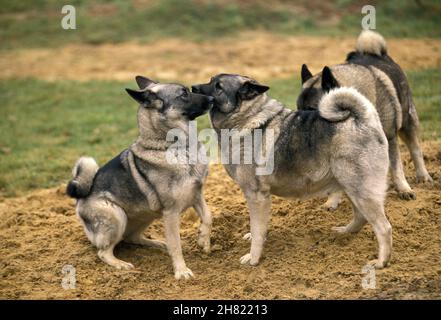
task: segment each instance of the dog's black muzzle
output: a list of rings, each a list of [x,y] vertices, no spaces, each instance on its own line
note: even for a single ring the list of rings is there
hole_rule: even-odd
[[[198,117],[206,113],[213,105],[214,99],[213,97],[193,92],[193,102],[192,106],[188,109],[186,113],[190,120],[193,120]]]

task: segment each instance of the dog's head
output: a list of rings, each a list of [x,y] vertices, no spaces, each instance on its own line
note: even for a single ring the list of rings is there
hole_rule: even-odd
[[[219,113],[221,113],[227,116],[232,113],[237,112],[241,109],[241,106],[244,102],[251,101],[263,94],[269,89],[269,87],[258,83],[256,80],[245,76],[230,74],[219,74],[211,78],[210,82],[204,84],[192,85],[192,92],[212,96],[214,99],[212,111],[210,111],[212,115]]]
[[[312,74],[304,63],[301,70],[302,90],[297,100],[297,106],[299,110],[317,109],[320,100],[322,96],[334,88],[339,87],[339,84],[332,73],[329,67],[325,66],[322,71],[322,72],[314,76]]]
[[[126,89],[129,95],[141,105],[145,111],[149,112],[150,118],[154,117],[158,121],[170,124],[181,121],[187,122],[207,112],[213,104],[213,98],[206,95],[190,92],[188,88],[180,84],[163,84],[138,75],[136,81],[139,87],[139,90]]]

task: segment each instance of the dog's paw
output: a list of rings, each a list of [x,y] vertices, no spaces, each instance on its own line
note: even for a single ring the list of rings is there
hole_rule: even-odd
[[[153,248],[161,250],[167,252],[167,246],[165,242],[157,240],[148,239],[143,236],[138,236],[136,237],[128,238],[124,240],[126,242],[132,244],[144,246]]]
[[[407,200],[416,200],[416,193],[412,190],[408,190],[410,191],[398,191],[398,195],[400,199]]]
[[[259,262],[259,260],[252,257],[251,253],[248,253],[240,258],[240,263],[243,265],[248,264],[252,266],[256,266]]]
[[[129,270],[134,269],[134,268],[133,264],[120,260],[113,262],[112,266],[119,270]]]
[[[332,230],[338,233],[345,234],[345,233],[349,233],[347,226],[340,226],[336,227],[332,227]]]
[[[178,280],[183,279],[187,280],[193,277],[194,277],[194,275],[190,269],[186,267],[184,267],[180,269],[175,271],[175,278]]]
[[[327,200],[322,206],[325,210],[330,211],[335,211],[338,207],[339,205],[342,201],[342,194],[339,192],[335,193],[330,194]]]
[[[211,249],[211,242],[210,238],[211,230],[211,225],[201,224],[199,228],[199,234],[197,243],[199,247],[201,247],[205,253],[210,253]]]
[[[142,243],[143,245],[157,249],[167,252],[167,245],[165,242],[157,240],[147,240],[143,243]]]
[[[342,234],[354,234],[359,232],[362,228],[364,224],[359,224],[349,223],[349,224],[345,226],[340,226],[334,227],[331,229],[335,232]]]
[[[252,240],[252,236],[251,233],[246,233],[242,238],[243,240],[250,241]]]
[[[134,268],[133,264],[124,261],[119,259],[114,256],[112,250],[99,250],[98,252],[98,256],[102,261],[115,268],[119,270],[127,270],[134,269]]]
[[[205,253],[209,253],[211,252],[211,248],[210,237],[205,236],[200,236],[197,243],[199,247],[203,248],[202,249]]]
[[[369,260],[368,264],[373,266],[377,269],[382,269],[384,268],[389,264],[385,261],[381,261],[377,259],[375,259],[370,261]]]
[[[246,254],[240,258],[240,263],[243,264],[248,264],[250,262],[251,258],[251,254],[249,253]]]
[[[431,176],[427,173],[421,175],[417,175],[416,179],[417,183],[433,183],[433,180]]]
[[[329,200],[323,204],[323,209],[326,209],[324,210],[332,212],[335,211],[338,207],[339,203],[331,202]]]

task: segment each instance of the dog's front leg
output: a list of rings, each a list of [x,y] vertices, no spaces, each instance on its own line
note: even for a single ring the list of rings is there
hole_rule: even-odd
[[[263,249],[263,246],[266,239],[267,230],[271,211],[271,196],[269,192],[255,191],[245,191],[245,197],[246,197],[250,215],[251,241],[251,249],[249,253],[240,258],[240,262],[243,264],[258,265]]]
[[[212,225],[212,216],[210,211],[201,192],[197,197],[196,202],[194,205],[194,208],[201,220],[201,224],[199,228],[199,233],[198,244],[206,253],[210,253],[210,240]]]
[[[168,251],[172,259],[175,276],[176,279],[188,279],[194,276],[192,272],[186,265],[183,257],[181,245],[180,232],[180,217],[179,212],[173,211],[164,212],[163,216],[165,228],[165,233]]]

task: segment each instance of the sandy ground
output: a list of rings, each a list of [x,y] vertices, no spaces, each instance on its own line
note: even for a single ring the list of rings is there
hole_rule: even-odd
[[[357,235],[339,235],[331,231],[332,226],[345,224],[351,219],[351,209],[347,200],[334,212],[330,213],[320,207],[321,201],[313,200],[300,202],[273,198],[272,217],[263,259],[258,267],[241,266],[238,259],[249,250],[249,243],[241,237],[249,230],[248,216],[243,197],[238,188],[219,165],[212,165],[205,193],[208,203],[213,212],[214,218],[212,238],[214,251],[210,254],[203,254],[196,243],[198,221],[191,209],[183,215],[181,232],[186,263],[196,275],[195,279],[178,282],[173,278],[170,256],[163,252],[134,245],[120,244],[115,251],[117,256],[134,264],[137,269],[129,271],[118,271],[101,262],[86,237],[74,213],[74,201],[64,194],[64,186],[35,192],[24,197],[4,199],[0,204],[0,299],[46,298],[75,299],[168,299],[189,298],[212,299],[216,298],[237,299],[362,298],[441,298],[441,142],[425,142],[424,147],[427,168],[436,182],[428,185],[416,184],[412,165],[407,152],[403,153],[407,177],[417,193],[417,201],[400,201],[393,190],[388,193],[386,211],[393,227],[394,251],[390,267],[376,272],[376,289],[363,289],[361,284],[363,276],[362,267],[376,255],[376,243],[371,227],[367,226]],[[63,265],[72,264],[76,269],[76,289],[64,290],[61,285]],[[163,238],[162,222],[158,221],[145,232],[155,238]]]
[[[343,62],[346,54],[354,48],[356,38],[298,37],[288,37],[259,33],[245,33],[237,38],[198,43],[175,39],[163,40],[147,44],[141,44],[133,42],[114,44],[90,45],[71,45],[54,49],[28,49],[0,52],[0,78],[12,78],[33,77],[53,81],[63,79],[83,80],[102,79],[130,80],[139,73],[147,75],[152,78],[184,81],[188,83],[207,81],[212,75],[222,72],[246,74],[261,80],[285,77],[299,77],[299,71],[302,63],[307,63],[314,72],[321,70],[326,62],[330,65]],[[441,67],[441,39],[387,39],[391,56],[406,70],[410,70]]]

